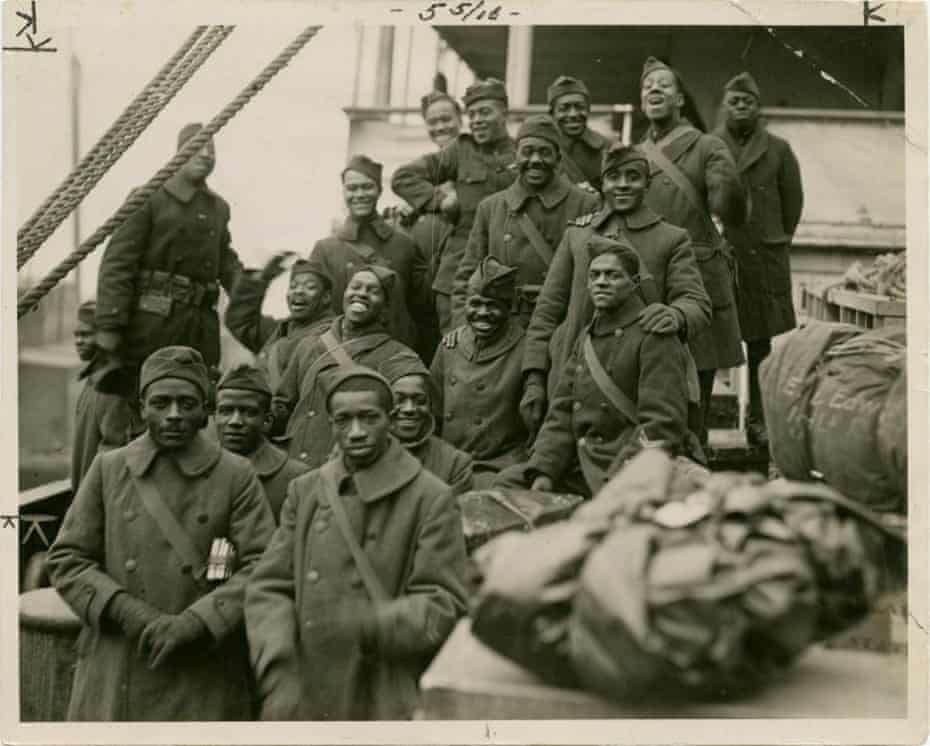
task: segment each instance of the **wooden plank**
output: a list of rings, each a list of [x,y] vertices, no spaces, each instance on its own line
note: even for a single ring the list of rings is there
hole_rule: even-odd
[[[839,288],[834,288],[827,291],[828,299],[832,302],[845,307],[865,312],[873,315],[890,316],[906,316],[906,302],[892,299],[886,296],[865,293]]]

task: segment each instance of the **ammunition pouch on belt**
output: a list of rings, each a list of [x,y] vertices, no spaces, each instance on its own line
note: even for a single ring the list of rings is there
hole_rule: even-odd
[[[215,307],[219,296],[218,284],[214,282],[203,283],[185,276],[156,270],[142,270],[137,281],[138,309],[166,317],[170,316],[175,304],[187,307],[211,309]]]
[[[530,317],[534,311],[537,300],[541,292],[542,285],[524,285],[517,288],[517,291],[514,297],[513,310],[514,315]]]

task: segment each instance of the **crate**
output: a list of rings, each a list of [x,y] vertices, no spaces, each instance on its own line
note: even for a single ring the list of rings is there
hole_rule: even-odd
[[[802,291],[802,310],[809,318],[822,321],[848,323],[867,329],[881,328],[891,326],[904,326],[906,322],[906,302],[892,299],[886,296],[865,293],[840,287],[832,287],[825,290],[815,290],[805,287]]]

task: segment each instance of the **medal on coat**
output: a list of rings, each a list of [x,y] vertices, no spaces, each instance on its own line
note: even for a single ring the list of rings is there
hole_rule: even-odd
[[[226,538],[215,538],[212,543],[208,561],[206,576],[207,581],[220,583],[229,579],[234,571],[236,552],[235,548]]]

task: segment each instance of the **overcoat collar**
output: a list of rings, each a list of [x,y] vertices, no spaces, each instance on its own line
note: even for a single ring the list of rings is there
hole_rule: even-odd
[[[595,337],[613,335],[619,336],[618,332],[637,323],[640,311],[644,308],[645,304],[639,295],[633,295],[613,314],[606,316],[596,312],[589,326],[589,333]]]
[[[288,459],[288,454],[272,445],[267,439],[263,438],[259,446],[250,454],[248,458],[259,477],[264,478],[268,478],[272,477],[280,471],[286,463]]]
[[[735,159],[738,170],[744,172],[757,162],[767,151],[769,144],[769,136],[763,120],[759,119],[751,135],[744,145],[739,144],[725,125],[721,125],[714,133],[726,143]]]
[[[368,504],[395,493],[412,482],[419,474],[423,468],[419,461],[408,452],[394,437],[390,435],[387,449],[380,459],[370,466],[352,473],[347,470],[341,457],[329,460],[320,468],[331,470],[335,484],[341,487],[345,479],[353,479],[359,498]]]
[[[568,196],[570,189],[569,183],[556,171],[551,181],[541,192],[535,193],[528,191],[519,178],[505,190],[505,197],[511,210],[516,212],[523,208],[526,202],[534,196],[538,196],[545,209],[551,210],[561,203]]]
[[[496,359],[510,350],[519,343],[524,333],[522,327],[511,318],[507,322],[508,326],[503,335],[487,347],[479,346],[478,342],[472,329],[466,325],[459,334],[458,340],[458,346],[465,357],[472,362],[483,363]]]
[[[218,462],[222,454],[222,449],[218,442],[207,438],[201,430],[196,435],[188,447],[172,454],[162,453],[148,431],[125,446],[125,460],[131,474],[137,477],[143,477],[159,454],[172,459],[185,476],[193,478],[201,476],[213,468]]]
[[[198,192],[203,192],[211,197],[217,196],[205,183],[192,188],[175,175],[174,175],[164,182],[163,189],[176,199],[185,204],[189,204]]]
[[[702,133],[687,121],[683,119],[680,124],[658,141],[656,145],[661,148],[668,159],[674,162],[698,141]],[[648,130],[642,141],[648,141],[652,139],[651,134]],[[651,172],[656,172],[659,168],[651,163]]]
[[[389,224],[376,214],[370,221],[361,222],[349,215],[342,225],[338,233],[338,237],[350,241],[358,241],[360,232],[364,225],[369,225],[380,241],[385,242],[389,240],[395,231]]]
[[[588,148],[595,151],[600,150],[608,143],[607,139],[599,133],[594,131],[590,127],[586,127],[582,133],[576,138],[568,137],[559,129],[559,136],[563,151],[568,152],[576,142],[581,142]]]
[[[621,219],[630,230],[641,230],[660,222],[662,218],[656,213],[644,204],[631,213],[623,215],[605,206],[601,208],[592,221],[592,225],[596,229],[601,227],[614,215]]]
[[[416,440],[408,442],[398,441],[409,451],[415,454],[422,447],[430,441],[435,431],[435,420],[432,413],[427,413],[428,420],[427,425],[421,434]]]

